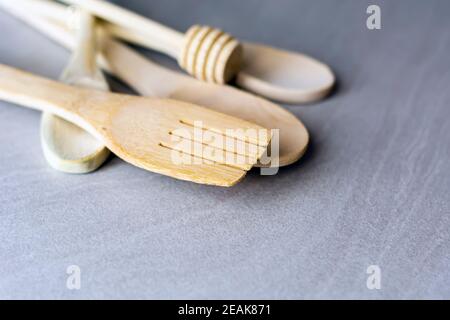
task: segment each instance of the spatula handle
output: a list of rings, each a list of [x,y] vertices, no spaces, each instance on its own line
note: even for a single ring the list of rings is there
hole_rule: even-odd
[[[83,91],[75,89],[57,82],[40,77],[5,65],[0,64],[0,99],[6,101],[34,109],[51,112],[67,119],[68,114],[77,114],[76,102],[83,98]]]

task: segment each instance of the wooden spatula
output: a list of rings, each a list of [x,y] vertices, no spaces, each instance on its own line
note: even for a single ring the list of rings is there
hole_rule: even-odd
[[[141,168],[180,179],[206,184],[222,186],[232,186],[243,178],[264,152],[272,136],[268,130],[252,123],[198,106],[173,100],[145,98],[72,87],[27,73],[4,65],[0,65],[0,99],[32,108],[52,113],[83,128],[105,144],[111,151],[124,160]]]

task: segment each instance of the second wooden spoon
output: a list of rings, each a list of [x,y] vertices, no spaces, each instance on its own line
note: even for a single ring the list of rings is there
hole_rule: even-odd
[[[44,112],[41,119],[41,143],[46,160],[51,166],[57,170],[68,173],[88,173],[97,169],[107,158],[110,153],[103,143],[81,128],[61,118],[46,112]],[[70,85],[106,91],[108,91],[108,85],[96,62],[96,51],[94,27],[95,23],[94,18],[87,12],[80,10],[77,15],[77,32],[75,49],[70,61],[63,73],[61,77],[61,81]]]

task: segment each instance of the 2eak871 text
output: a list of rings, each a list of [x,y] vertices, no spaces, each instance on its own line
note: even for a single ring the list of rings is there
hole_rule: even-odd
[[[178,315],[202,315],[207,318],[213,313],[220,313],[223,315],[261,315],[263,314],[270,315],[270,305],[236,305],[232,304],[228,305],[225,304],[220,307],[222,308],[217,308],[202,306],[190,306],[187,304],[184,306],[180,306],[178,310]]]

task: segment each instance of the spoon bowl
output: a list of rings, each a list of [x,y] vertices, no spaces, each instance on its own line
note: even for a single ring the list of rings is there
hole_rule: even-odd
[[[243,63],[242,68],[236,79],[237,85],[250,91],[268,98],[282,102],[295,104],[300,103],[308,103],[322,99],[330,92],[335,82],[335,76],[328,66],[308,56],[257,44],[247,43],[243,43]]]

